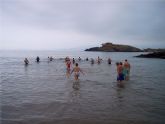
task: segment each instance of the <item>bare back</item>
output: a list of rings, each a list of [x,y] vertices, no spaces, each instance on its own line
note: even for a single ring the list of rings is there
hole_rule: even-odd
[[[80,72],[81,69],[78,67],[74,67],[74,72]]]

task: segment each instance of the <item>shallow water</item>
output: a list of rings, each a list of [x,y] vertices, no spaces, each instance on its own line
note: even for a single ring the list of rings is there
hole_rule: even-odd
[[[1,124],[101,124],[110,124],[108,123],[117,124],[165,124],[164,114],[165,116],[165,82],[164,84],[165,76],[165,68],[164,64],[165,60],[161,59],[155,59],[135,58],[134,56],[141,53],[126,53],[118,52],[120,53],[92,52],[68,52],[46,51],[1,51],[0,56],[0,69],[1,83],[0,81],[1,105]],[[90,62],[84,61],[79,62],[80,66],[85,73],[85,75],[80,74],[80,82],[74,82],[73,74],[68,80],[65,75],[66,71],[64,61],[65,60],[59,59],[68,56],[78,58],[79,56],[84,59],[87,57],[92,58],[90,57],[97,58],[98,55],[104,61],[99,65],[97,64],[91,65]],[[130,81],[124,82],[124,88],[117,87],[116,82],[116,69],[115,62],[124,60],[127,59],[131,64],[131,70]],[[30,61],[30,65],[26,66],[24,65],[23,61],[26,56]],[[52,56],[56,58],[54,61],[50,62],[46,61],[48,56]],[[36,64],[35,59],[37,55],[41,57],[41,62]],[[112,60],[112,65],[108,65],[106,59],[110,56]]]

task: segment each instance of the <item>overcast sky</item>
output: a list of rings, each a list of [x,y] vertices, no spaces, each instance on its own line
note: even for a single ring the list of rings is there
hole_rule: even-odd
[[[93,46],[98,46],[102,43],[107,42],[111,42],[119,44],[126,44],[141,48],[146,48],[150,47],[155,48],[165,48],[165,0],[0,0],[0,49],[42,50],[53,50],[82,48],[87,48]]]

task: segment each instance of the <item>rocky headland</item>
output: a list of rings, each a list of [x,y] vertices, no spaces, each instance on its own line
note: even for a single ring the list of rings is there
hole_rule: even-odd
[[[159,49],[161,48],[158,49],[149,48],[142,50],[145,52],[161,52],[165,51],[165,49]]]
[[[154,52],[146,54],[142,54],[134,57],[147,58],[158,58],[165,59],[165,51],[162,51],[158,52]]]

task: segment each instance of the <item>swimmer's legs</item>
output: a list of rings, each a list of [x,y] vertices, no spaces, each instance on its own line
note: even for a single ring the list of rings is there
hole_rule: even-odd
[[[79,74],[75,74],[74,77],[77,82],[79,79]]]
[[[79,79],[78,76],[79,75],[76,75],[74,76],[76,81]]]
[[[67,78],[71,77],[70,76],[70,70],[67,70],[66,73]]]

